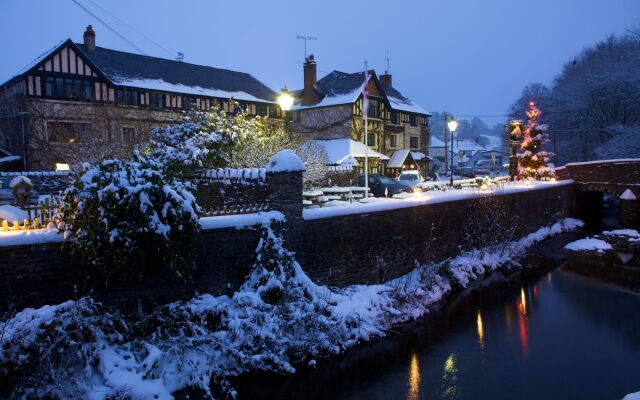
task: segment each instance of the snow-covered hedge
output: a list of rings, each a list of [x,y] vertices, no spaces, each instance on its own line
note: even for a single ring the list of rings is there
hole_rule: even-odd
[[[72,183],[64,194],[62,204],[62,225],[74,255],[78,257],[82,265],[99,268],[108,279],[114,275],[124,275],[137,278],[141,276],[144,268],[169,266],[182,275],[186,272],[186,260],[199,228],[196,202],[190,184],[165,176],[162,164],[152,161],[135,152],[131,161],[109,160],[89,169]]]
[[[129,321],[87,298],[54,306],[24,310],[0,325],[0,396],[29,397],[92,398],[170,399],[175,391],[186,388],[197,388],[199,394],[214,396],[209,387],[216,389],[217,397],[233,397],[235,392],[227,379],[244,372],[258,370],[291,373],[297,363],[315,364],[314,358],[340,352],[360,342],[383,336],[395,324],[422,316],[433,303],[440,300],[455,286],[464,286],[489,271],[518,265],[517,260],[529,246],[547,237],[582,226],[580,221],[567,219],[552,226],[543,228],[519,240],[487,249],[477,249],[437,264],[419,265],[409,274],[384,284],[367,286],[357,285],[339,290],[332,290],[311,281],[283,244],[282,239],[269,227],[264,228],[256,253],[256,261],[246,282],[232,297],[203,295],[184,302],[177,302],[159,308],[141,320]]]

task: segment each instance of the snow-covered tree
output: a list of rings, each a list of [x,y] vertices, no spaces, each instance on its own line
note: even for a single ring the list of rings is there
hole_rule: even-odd
[[[553,170],[547,167],[547,163],[549,163],[553,154],[543,150],[543,146],[548,142],[547,126],[538,124],[538,119],[541,113],[533,100],[528,103],[530,108],[527,114],[528,120],[524,130],[518,156],[518,178],[523,179],[527,178],[544,179],[553,177],[555,174]]]
[[[198,208],[190,184],[165,175],[162,163],[142,156],[136,150],[131,161],[107,160],[92,168],[88,168],[64,193],[62,203],[62,226],[72,251],[82,265],[100,270],[108,283],[114,276],[139,279],[151,268],[169,267],[185,279],[188,275],[187,260],[198,230]]]
[[[611,135],[611,139],[606,143],[597,147],[595,150],[595,154],[598,159],[632,158],[638,158],[640,154],[640,124],[636,124],[629,126],[625,126],[618,124],[607,129],[607,132]]]

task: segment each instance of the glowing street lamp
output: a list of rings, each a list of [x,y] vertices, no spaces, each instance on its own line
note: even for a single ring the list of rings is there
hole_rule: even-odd
[[[457,128],[458,124],[454,117],[452,116],[450,120],[447,123],[448,128],[451,133],[451,146],[450,167],[451,173],[450,178],[450,184],[452,188],[453,186],[453,137],[454,133]]]
[[[294,98],[293,97],[290,93],[285,85],[282,89],[280,94],[277,99],[277,101],[282,111],[285,112],[290,110],[294,102]]]

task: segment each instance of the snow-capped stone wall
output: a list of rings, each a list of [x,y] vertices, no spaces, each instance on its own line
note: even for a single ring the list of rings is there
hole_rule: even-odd
[[[301,195],[302,179],[300,173],[278,173],[268,178],[269,184],[282,189],[269,194],[274,204],[281,204],[276,221],[286,220],[284,227],[288,248],[296,252],[296,258],[307,274],[318,283],[340,286],[357,283],[367,284],[390,280],[411,271],[415,261],[422,263],[441,260],[478,245],[477,240],[483,237],[513,240],[573,214],[575,199],[575,184],[550,185],[536,190],[466,199],[378,211],[367,214],[353,214],[303,221]],[[146,275],[142,283],[128,282],[113,284],[107,289],[99,277],[82,275],[72,263],[67,253],[60,251],[60,242],[0,247],[0,314],[12,303],[19,309],[59,303],[92,292],[95,298],[106,303],[134,307],[138,304],[158,303],[191,297],[195,293],[230,294],[241,285],[255,260],[255,251],[260,237],[258,229],[239,228],[234,224],[204,224],[197,250],[197,264],[188,283],[181,282],[172,271]],[[252,222],[264,219],[245,217]]]

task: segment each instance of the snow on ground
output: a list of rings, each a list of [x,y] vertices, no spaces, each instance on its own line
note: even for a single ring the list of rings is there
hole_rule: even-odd
[[[640,392],[636,392],[627,395],[622,399],[624,400],[640,400]]]
[[[599,254],[612,249],[611,245],[605,241],[599,239],[591,238],[585,238],[570,243],[565,246],[565,249],[573,251],[597,251]]]
[[[284,221],[285,218],[283,214],[277,211],[270,211],[266,212],[263,212],[247,214],[229,215],[206,217],[199,218],[201,228],[206,230],[209,229],[234,228],[239,229],[254,226],[268,224],[273,221]]]
[[[211,378],[231,397],[235,392],[226,378],[250,371],[295,372],[294,362],[311,363],[318,357],[339,353],[361,342],[384,336],[393,325],[423,316],[432,304],[440,300],[456,285],[465,286],[489,271],[517,266],[517,258],[523,255],[527,247],[550,236],[582,226],[582,221],[566,219],[515,241],[485,249],[477,249],[437,264],[418,265],[408,274],[383,284],[351,286],[343,289],[333,289],[313,283],[270,227],[265,227],[256,252],[256,261],[247,280],[232,297],[201,295],[188,301],[169,304],[138,322],[123,323],[121,318],[107,312],[90,298],[20,312],[0,326],[0,367],[8,365],[25,375],[22,384],[35,386],[36,394],[72,394],[75,398],[100,399],[120,397],[124,391],[134,399],[152,398],[170,399],[173,392],[186,387],[198,387],[208,395]],[[79,326],[83,328],[81,341],[69,337]],[[61,359],[55,343],[65,343],[65,357]],[[130,333],[129,326],[135,332],[150,332],[142,336]]]
[[[56,228],[47,228],[45,229],[23,230],[15,231],[0,232],[0,247],[22,245],[28,245],[49,243],[62,242],[65,236]]]
[[[637,230],[629,229],[616,229],[618,230],[607,231],[603,231],[602,234],[608,236],[626,236],[636,238],[640,238],[640,234]]]
[[[525,183],[520,181],[516,182],[502,183],[491,186],[486,190],[482,190],[478,188],[467,188],[442,191],[436,191],[438,190],[416,193],[405,194],[399,198],[381,199],[385,201],[368,202],[364,204],[359,202],[344,204],[340,207],[305,209],[303,213],[304,220],[309,220],[356,214],[362,214],[416,206],[475,198],[490,195],[497,195],[510,194],[527,191],[543,189],[555,186],[570,184],[574,182],[571,180],[557,182],[545,181],[536,181]]]
[[[0,206],[0,218],[7,221],[11,224],[15,221],[22,223],[24,220],[30,218],[27,212],[15,206],[6,204]]]

